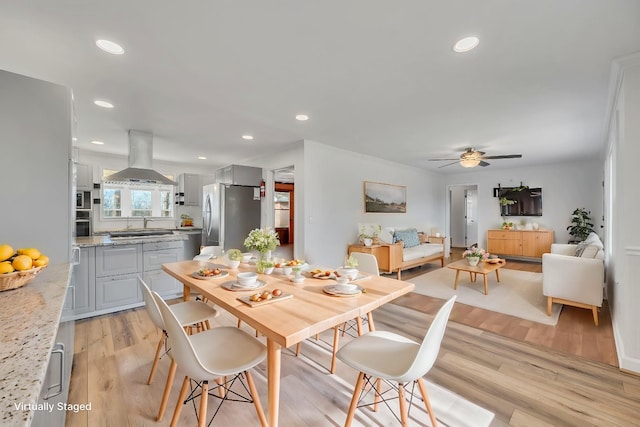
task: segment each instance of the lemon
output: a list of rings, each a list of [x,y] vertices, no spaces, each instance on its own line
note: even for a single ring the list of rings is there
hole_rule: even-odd
[[[33,266],[35,267],[39,267],[48,265],[49,261],[49,258],[45,255],[40,255],[40,257],[33,261]]]
[[[32,268],[33,261],[32,258],[27,255],[19,255],[14,258],[14,259],[12,263],[13,268],[17,270],[27,270],[31,268]]]
[[[0,274],[10,273],[14,271],[14,269],[11,263],[7,261],[3,262],[0,262]]]
[[[7,244],[3,244],[1,245],[0,246],[0,261],[4,261],[8,259],[12,256],[13,256],[15,252],[13,248],[9,245]]]
[[[22,248],[17,251],[19,255],[25,255],[29,256],[32,260],[38,259],[41,255],[39,250],[35,248]]]

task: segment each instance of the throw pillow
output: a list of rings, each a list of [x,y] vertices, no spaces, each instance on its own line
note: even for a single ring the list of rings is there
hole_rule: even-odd
[[[417,231],[416,229],[407,229],[405,230],[396,230],[394,235],[395,241],[403,241],[403,248],[408,248],[418,246],[420,242]]]
[[[600,249],[597,245],[591,244],[586,246],[579,256],[582,258],[596,258],[597,255],[600,250]]]
[[[589,244],[589,242],[584,241],[578,243],[576,248],[575,255],[577,257],[581,257],[583,252]]]

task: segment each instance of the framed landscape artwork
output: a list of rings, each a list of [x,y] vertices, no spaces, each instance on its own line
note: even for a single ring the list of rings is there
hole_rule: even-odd
[[[406,187],[396,185],[364,181],[364,190],[365,212],[368,213],[406,213]]]

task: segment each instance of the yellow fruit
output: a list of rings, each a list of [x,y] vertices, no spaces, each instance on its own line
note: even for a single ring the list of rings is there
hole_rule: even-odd
[[[25,255],[29,256],[32,260],[38,259],[41,255],[39,250],[35,248],[22,248],[17,251],[19,255]]]
[[[0,262],[0,274],[11,273],[15,270],[14,269],[10,262],[6,261],[4,262]]]
[[[0,261],[4,261],[8,259],[12,256],[13,256],[15,252],[13,248],[10,245],[6,244],[2,244],[4,245],[0,245]]]
[[[33,261],[32,258],[26,255],[19,255],[14,258],[14,259],[12,263],[13,268],[17,270],[27,270],[31,268],[32,268]]]
[[[48,265],[49,261],[49,258],[45,255],[41,255],[40,257],[33,261],[33,266],[35,267],[39,267]]]

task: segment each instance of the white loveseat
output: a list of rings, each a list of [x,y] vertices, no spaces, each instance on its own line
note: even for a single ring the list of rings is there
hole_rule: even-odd
[[[401,271],[423,265],[429,262],[440,261],[441,267],[444,267],[444,262],[445,252],[443,243],[430,243],[426,241],[424,235],[420,236],[415,228],[401,228],[383,227],[379,237],[383,244],[389,245],[389,272],[396,272],[398,279],[401,279]]]
[[[595,325],[598,326],[598,308],[602,306],[604,287],[604,258],[603,245],[596,233],[591,233],[584,242],[577,245],[573,244],[552,244],[551,253],[545,253],[542,257],[543,293],[547,298],[547,314],[551,316],[552,303],[565,304],[592,310]]]

